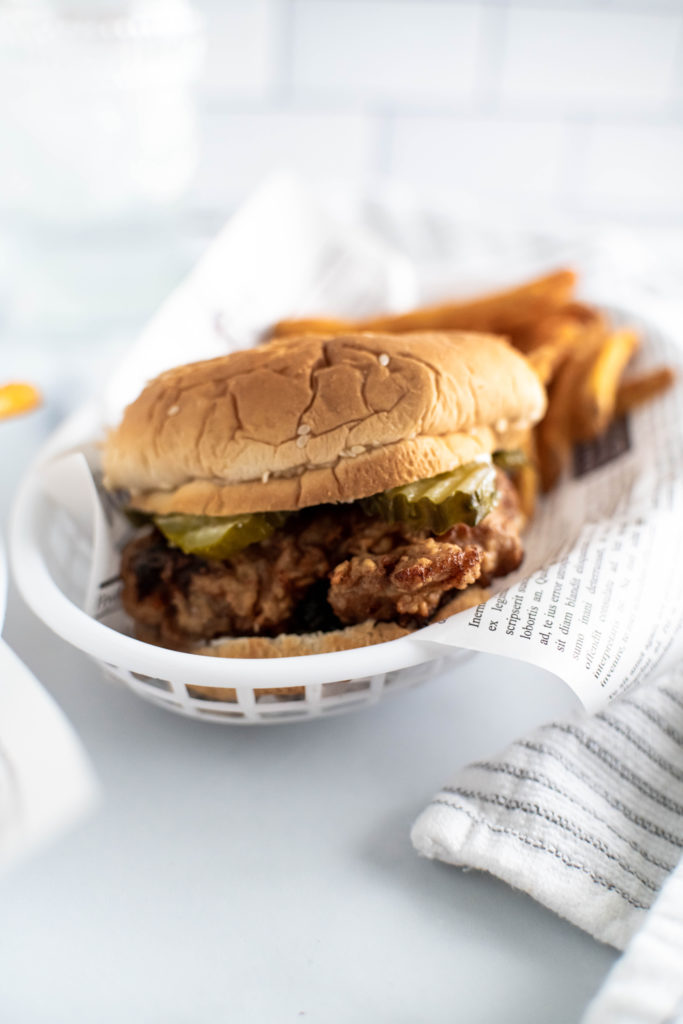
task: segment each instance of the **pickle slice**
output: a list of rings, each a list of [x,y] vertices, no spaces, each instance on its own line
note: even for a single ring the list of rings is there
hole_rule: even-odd
[[[443,533],[456,523],[461,522],[474,527],[490,512],[497,502],[496,470],[489,458],[485,460],[469,463],[454,470],[437,476],[396,487],[363,500],[362,505],[366,514],[379,516],[389,522],[406,522],[416,529],[429,530],[436,534]]]
[[[250,545],[267,539],[287,517],[287,513],[255,513],[226,517],[194,516],[179,514],[160,515],[154,517],[155,524],[171,544],[179,548],[186,554],[193,554],[203,558],[222,560],[228,558]]]
[[[513,450],[499,450],[493,453],[493,461],[495,465],[506,473],[513,474],[529,463],[529,457],[520,449]]]
[[[391,523],[404,522],[419,530],[428,530],[438,535],[459,522],[475,527],[495,506],[499,497],[496,488],[496,465],[500,465],[499,456],[511,457],[502,467],[519,467],[521,453],[499,452],[494,457],[495,463],[488,457],[431,478],[415,481],[374,495],[359,502],[366,514],[380,517]],[[208,559],[224,560],[251,545],[268,539],[287,519],[290,513],[277,512],[218,517],[175,514],[152,516],[154,523],[170,543],[185,553]]]

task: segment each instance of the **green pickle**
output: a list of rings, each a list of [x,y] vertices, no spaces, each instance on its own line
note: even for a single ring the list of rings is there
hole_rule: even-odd
[[[255,513],[225,517],[194,516],[181,514],[159,515],[154,517],[154,523],[171,544],[179,548],[185,553],[211,559],[226,559],[250,545],[267,539],[287,518],[287,513]]]
[[[489,458],[485,460],[469,463],[437,476],[396,487],[363,500],[363,507],[367,514],[380,516],[390,522],[405,522],[417,529],[429,530],[438,535],[445,532],[456,523],[464,523],[471,526],[477,525],[496,505],[498,498],[496,487],[496,469]]]
[[[360,504],[367,515],[380,517],[389,522],[405,522],[415,529],[441,534],[458,522],[475,527],[497,505],[496,467],[512,473],[527,461],[522,452],[498,451],[491,457],[467,464],[437,476],[402,485],[361,500]],[[291,512],[245,514],[225,517],[197,516],[175,514],[154,516],[153,521],[170,543],[186,553],[209,559],[224,560],[253,544],[266,540],[285,522]]]
[[[499,450],[493,453],[493,461],[495,465],[507,473],[514,473],[529,463],[529,457],[522,451],[518,449],[513,450]]]

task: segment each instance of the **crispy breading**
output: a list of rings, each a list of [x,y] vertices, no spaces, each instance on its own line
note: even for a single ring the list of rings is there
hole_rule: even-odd
[[[441,599],[477,581],[486,586],[492,577],[513,571],[522,559],[520,535],[522,519],[515,491],[506,476],[498,471],[499,505],[476,528],[458,524],[440,537],[367,516],[356,506],[323,506],[298,515],[266,541],[252,545],[225,561],[205,560],[170,547],[160,534],[153,531],[127,544],[122,561],[123,605],[146,635],[153,634],[162,644],[183,649],[216,636],[274,636],[284,632],[308,632],[373,619],[411,625],[423,623],[438,609]]]

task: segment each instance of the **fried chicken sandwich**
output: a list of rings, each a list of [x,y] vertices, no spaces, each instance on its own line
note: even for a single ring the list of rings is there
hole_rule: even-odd
[[[514,484],[498,464],[498,453],[517,448],[545,411],[545,392],[525,358],[501,339],[481,334],[427,332],[398,335],[359,333],[338,336],[306,335],[168,370],[152,381],[130,406],[104,446],[105,485],[125,509],[142,515],[143,527],[122,554],[123,601],[141,639],[173,648],[234,657],[270,657],[347,649],[391,639],[479,601],[490,580],[515,570],[523,556],[520,534],[523,520]]]

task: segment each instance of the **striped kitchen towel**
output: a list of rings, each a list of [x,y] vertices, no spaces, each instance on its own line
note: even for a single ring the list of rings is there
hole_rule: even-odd
[[[662,885],[683,855],[683,669],[622,697],[603,712],[545,726],[511,745],[499,756],[465,767],[434,798],[413,826],[412,840],[419,853],[454,864],[486,870],[515,886],[603,942],[622,949],[641,926]]]

